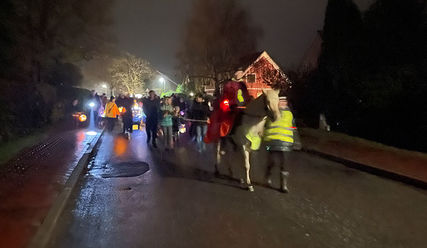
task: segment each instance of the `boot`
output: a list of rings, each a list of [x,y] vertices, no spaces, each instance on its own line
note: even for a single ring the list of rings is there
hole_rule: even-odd
[[[289,191],[287,187],[287,183],[289,175],[289,172],[285,171],[281,171],[281,175],[280,173],[281,179],[281,186],[280,190],[284,193],[288,193]]]

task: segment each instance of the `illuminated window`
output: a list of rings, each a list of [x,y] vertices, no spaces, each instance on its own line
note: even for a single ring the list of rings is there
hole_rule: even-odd
[[[247,82],[250,83],[255,83],[256,79],[256,75],[254,74],[249,74],[245,77],[247,78]]]

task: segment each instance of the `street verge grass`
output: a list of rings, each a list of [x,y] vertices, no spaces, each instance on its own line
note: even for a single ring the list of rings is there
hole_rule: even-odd
[[[18,154],[18,153],[26,148],[31,147],[39,143],[48,136],[48,134],[47,129],[42,129],[36,131],[29,135],[22,137],[20,137],[8,142],[0,144],[0,167],[3,165],[12,158]]]

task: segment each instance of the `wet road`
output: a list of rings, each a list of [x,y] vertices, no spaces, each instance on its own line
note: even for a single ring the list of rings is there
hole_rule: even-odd
[[[286,194],[264,187],[262,177],[265,167],[265,152],[260,152],[254,156],[252,178],[255,183],[255,193],[243,190],[237,180],[242,172],[237,154],[228,155],[227,160],[232,163],[236,181],[225,177],[216,178],[213,173],[213,153],[197,154],[190,144],[183,144],[173,152],[165,152],[147,147],[144,133],[134,133],[130,141],[117,136],[104,135],[101,145],[86,175],[82,177],[56,228],[49,247],[286,247],[425,247],[424,235],[427,228],[427,194],[425,190],[349,168],[313,155],[300,152],[293,154],[290,182],[290,193]],[[227,174],[224,165],[221,173]]]

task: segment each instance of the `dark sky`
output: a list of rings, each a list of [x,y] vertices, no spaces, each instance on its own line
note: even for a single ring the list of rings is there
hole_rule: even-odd
[[[175,56],[184,31],[186,19],[190,16],[192,0],[118,0],[115,10],[115,27],[120,49],[127,51],[148,60],[159,70],[172,76],[176,63]],[[264,34],[258,45],[259,50],[266,50],[285,70],[297,66],[305,51],[311,43],[317,30],[322,29],[327,0],[241,0],[242,5],[250,11],[254,23],[263,29]],[[355,0],[361,9],[365,9],[372,0]]]

